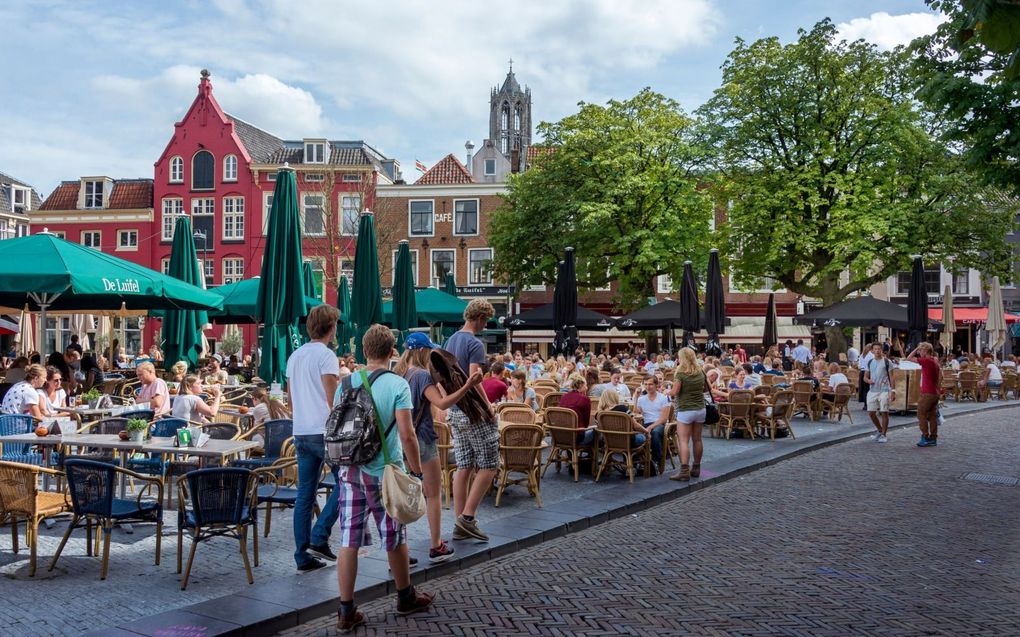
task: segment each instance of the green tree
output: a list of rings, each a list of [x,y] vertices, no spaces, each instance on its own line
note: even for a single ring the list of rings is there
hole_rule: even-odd
[[[581,103],[579,112],[554,123],[542,123],[537,130],[551,150],[543,154],[527,172],[511,177],[505,205],[491,217],[489,238],[496,254],[492,265],[496,275],[516,285],[554,282],[557,263],[567,245],[576,248],[578,287],[597,288],[615,279],[619,285],[618,305],[623,309],[640,306],[653,293],[654,276],[668,273],[678,282],[685,258],[704,262],[708,256],[712,202],[706,191],[700,187],[698,171],[706,157],[697,140],[696,122],[674,101],[647,89],[630,99],[601,105]]]
[[[917,110],[905,78],[903,52],[883,53],[864,41],[839,41],[835,27],[827,20],[799,33],[799,40],[784,46],[774,36],[748,44],[739,39],[723,67],[723,84],[701,110],[717,149],[720,192],[731,201],[727,227],[728,250],[738,281],[768,275],[793,292],[821,299],[827,306],[907,268],[911,253],[921,253],[929,263],[942,262],[951,268],[978,267],[989,274],[1005,274],[1011,258],[1003,236],[1012,229],[1013,210],[981,189],[957,157],[932,134],[933,123]],[[827,334],[835,352],[846,346],[837,328]]]
[[[1020,194],[1020,106],[1020,3],[1010,0],[927,0],[931,7],[948,15],[934,34],[914,40],[910,48],[915,55],[913,69],[919,84],[918,96],[924,104],[946,120],[943,133],[946,140],[963,144],[963,154],[969,165],[987,181],[1015,194]]]

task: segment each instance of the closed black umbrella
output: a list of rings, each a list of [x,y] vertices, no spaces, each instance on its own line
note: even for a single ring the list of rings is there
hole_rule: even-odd
[[[763,334],[763,345],[766,351],[771,347],[778,344],[777,318],[776,313],[774,293],[769,294]]]
[[[680,320],[680,326],[683,331],[683,347],[694,347],[694,333],[700,329],[700,317],[697,294],[697,284],[695,280],[691,261],[685,261],[684,266],[680,303],[681,307]]]
[[[925,339],[928,325],[928,308],[927,291],[925,286],[923,261],[921,255],[914,255],[912,264],[911,277],[907,309],[907,318],[909,334],[909,349],[912,349]]]
[[[707,275],[704,317],[705,319],[705,328],[708,333],[708,341],[706,345],[706,353],[710,355],[720,355],[722,351],[718,335],[724,332],[726,320],[725,303],[722,276],[718,253],[718,249],[711,249]]]
[[[560,263],[555,289],[553,303],[554,319],[556,334],[554,344],[557,353],[569,354],[575,351],[579,343],[577,333],[577,296],[576,273],[574,251],[572,247],[566,247],[564,262]]]

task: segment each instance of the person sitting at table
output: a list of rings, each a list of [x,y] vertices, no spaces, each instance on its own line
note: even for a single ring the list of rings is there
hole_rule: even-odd
[[[138,402],[148,402],[156,418],[169,414],[171,409],[168,386],[165,381],[157,376],[153,362],[143,362],[137,368],[137,377],[141,385],[137,398]]]
[[[829,370],[828,385],[829,389],[833,390],[833,394],[836,387],[841,384],[849,384],[849,379],[845,374],[841,372],[840,367],[838,363],[833,362],[829,364],[828,372]]]
[[[735,377],[730,382],[728,386],[729,390],[753,390],[753,386],[747,377],[747,373],[743,367],[739,367]]]
[[[15,384],[24,380],[29,362],[28,358],[24,356],[18,356],[11,361],[11,365],[8,369],[4,379],[4,382],[8,384]]]
[[[82,356],[80,371],[83,377],[82,381],[79,384],[79,388],[82,393],[86,392],[94,388],[102,388],[104,383],[104,378],[103,373],[97,361],[96,355],[92,352],[88,352]]]
[[[506,395],[507,391],[507,384],[503,379],[504,365],[500,359],[488,365],[488,376],[482,381],[481,386],[487,398],[492,405],[502,401]],[[485,365],[483,365],[483,372],[485,372]]]
[[[213,354],[209,359],[207,366],[207,374],[205,377],[205,382],[207,385],[220,384],[225,384],[229,381],[229,376],[227,371],[221,368],[223,361],[221,354]]]
[[[188,375],[181,387],[181,394],[176,397],[172,409],[172,416],[199,423],[206,422],[217,415],[222,397],[218,386],[211,386],[208,393],[214,398],[211,406],[206,403],[199,394],[203,393],[200,378],[196,375]]]
[[[631,415],[631,408],[626,404],[622,403],[618,392],[611,388],[606,388],[600,396],[597,405],[597,412],[608,411],[612,411]],[[646,437],[644,428],[639,424],[636,419],[633,422],[635,432],[631,440],[632,446],[638,447],[644,444]]]
[[[661,456],[665,425],[670,411],[670,398],[665,394],[659,391],[659,381],[655,376],[644,378],[644,393],[638,396],[636,400],[636,413],[641,417],[646,435],[650,435],[653,467],[659,463]]]
[[[58,410],[67,407],[67,393],[62,387],[63,376],[61,371],[57,368],[49,365],[46,369],[46,381],[42,388],[38,389],[40,411],[44,417],[53,417],[58,415]]]
[[[38,392],[46,383],[47,371],[42,365],[34,364],[28,366],[25,370],[25,380],[19,382],[10,388],[0,405],[0,414],[29,414],[38,420],[42,420],[43,414],[40,406],[41,400]]]
[[[251,393],[253,405],[252,414],[255,426],[261,425],[270,420],[290,419],[291,415],[288,409],[280,400],[270,397],[268,392],[265,388],[260,388]]]
[[[187,375],[188,367],[188,363],[185,361],[179,361],[174,363],[170,370],[172,377],[172,381],[179,385],[183,384]]]
[[[511,376],[511,384],[506,393],[506,398],[508,402],[522,403],[530,407],[532,410],[537,412],[540,408],[535,391],[531,388],[526,386],[527,374],[523,369],[516,369]]]
[[[591,418],[591,401],[586,394],[587,390],[586,380],[579,375],[575,375],[570,381],[570,390],[560,398],[559,407],[573,410],[577,416],[578,440],[579,444],[586,445],[591,444],[594,438],[594,430],[582,431],[588,428]]]
[[[745,373],[747,381],[753,389],[762,385],[762,380],[760,374],[754,371],[753,366],[749,363],[743,363],[741,367]]]

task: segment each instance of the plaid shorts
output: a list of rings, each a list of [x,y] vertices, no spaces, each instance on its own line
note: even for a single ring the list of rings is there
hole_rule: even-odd
[[[381,538],[386,551],[392,551],[405,541],[405,526],[394,520],[387,513],[382,501],[381,480],[355,467],[351,467],[340,470],[338,483],[340,546],[344,548],[356,548],[373,545],[367,521],[370,512],[374,518]]]
[[[474,467],[480,469],[497,469],[499,465],[499,434],[497,424],[493,421],[487,421],[479,423],[471,423],[466,415],[458,409],[449,409],[447,419],[453,433],[455,458],[458,469],[469,469]]]

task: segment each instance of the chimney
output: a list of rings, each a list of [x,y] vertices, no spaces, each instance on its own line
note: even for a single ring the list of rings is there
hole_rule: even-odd
[[[520,167],[521,160],[520,159],[520,151],[519,147],[515,147],[511,152],[510,160],[512,173],[517,173],[521,172]]]
[[[466,161],[465,165],[469,172],[473,172],[472,169],[472,164],[474,144],[472,140],[468,140],[465,144],[466,154]]]

